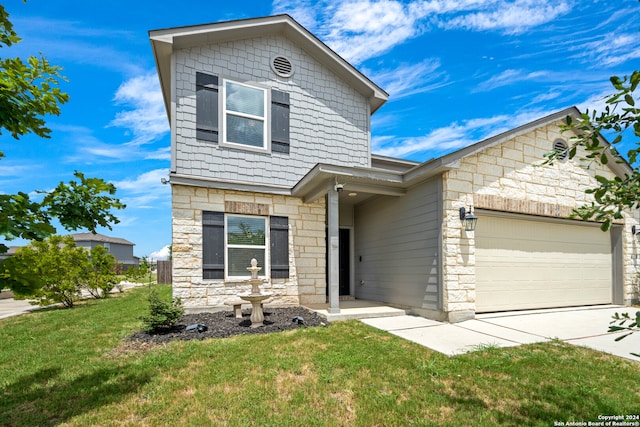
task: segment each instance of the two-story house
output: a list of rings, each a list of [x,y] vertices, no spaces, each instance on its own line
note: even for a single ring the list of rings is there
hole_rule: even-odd
[[[630,169],[625,163],[587,169],[577,159],[537,168],[545,152],[564,147],[567,142],[557,126],[566,116],[579,113],[571,108],[423,164],[371,154],[370,117],[387,101],[388,94],[287,15],[260,18],[150,31],[150,37],[171,129],[171,170],[173,247],[173,295],[181,298],[189,310],[216,308],[246,288],[250,259],[257,258],[266,289],[274,294],[274,304],[328,304],[328,312],[339,313],[341,298],[361,298],[398,306],[428,317],[452,322],[474,317],[476,312],[592,304],[629,303],[637,294],[632,256],[638,244],[630,229],[638,220],[630,215],[605,234],[596,224],[565,219],[572,208],[589,201],[583,190],[595,183],[594,175],[622,175]],[[476,230],[465,230],[465,220],[472,212],[478,219]]]
[[[102,246],[106,248],[108,253],[110,253],[116,258],[117,262],[123,270],[139,265],[139,260],[133,253],[134,243],[122,238],[108,236],[97,233],[76,233],[71,235],[78,247],[82,247],[89,251],[94,247],[98,246]]]

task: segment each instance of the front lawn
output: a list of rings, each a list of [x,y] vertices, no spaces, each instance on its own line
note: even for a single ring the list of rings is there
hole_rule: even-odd
[[[179,342],[157,345],[130,342],[125,339],[142,326],[137,318],[146,308],[147,286],[104,300],[86,300],[73,309],[48,309],[0,321],[0,425],[19,426],[71,425],[190,426],[216,425],[327,426],[486,425],[553,425],[557,421],[598,421],[598,415],[628,415],[640,412],[640,363],[557,342],[502,349],[490,348],[471,354],[450,358],[356,321],[276,333]],[[160,285],[161,295],[169,299],[170,287]]]

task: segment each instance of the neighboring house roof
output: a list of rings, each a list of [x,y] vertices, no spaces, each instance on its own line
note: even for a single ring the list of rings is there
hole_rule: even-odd
[[[209,24],[153,30],[149,32],[153,52],[157,67],[167,113],[170,121],[172,117],[171,108],[171,76],[172,54],[175,49],[186,48],[206,44],[211,44],[271,35],[281,35],[295,43],[311,56],[329,68],[361,94],[368,98],[372,114],[386,102],[389,96],[387,93],[302,26],[289,15],[284,14],[266,17],[222,22]]]
[[[7,252],[0,254],[0,257],[5,258],[16,254],[17,250],[23,246],[10,246]]]
[[[134,246],[134,243],[122,238],[111,237],[96,233],[77,233],[71,235],[76,242],[83,242],[87,241],[92,242],[110,243],[128,245]]]
[[[292,194],[302,198],[307,202],[315,200],[327,193],[331,183],[337,180],[343,183],[347,183],[349,191],[366,191],[377,194],[396,195],[401,195],[405,193],[407,188],[449,170],[458,168],[461,159],[507,141],[536,129],[562,120],[569,115],[573,117],[581,116],[580,111],[575,107],[570,107],[469,146],[444,156],[421,163],[408,170],[397,169],[393,170],[370,168],[357,168],[322,164],[318,164],[305,175],[292,189]],[[617,162],[608,162],[608,166],[617,176],[623,176],[632,172],[631,166],[623,159],[619,158]],[[602,145],[609,145],[606,139],[602,138]],[[383,161],[379,156],[378,160]],[[393,163],[389,158],[388,162]]]

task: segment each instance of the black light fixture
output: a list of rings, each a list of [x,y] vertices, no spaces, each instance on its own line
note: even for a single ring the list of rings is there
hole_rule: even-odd
[[[640,227],[633,225],[631,229],[633,235],[640,241]]]
[[[473,212],[470,206],[468,213],[465,208],[461,206],[460,211],[460,220],[463,221],[465,231],[473,231],[475,230],[478,218]]]

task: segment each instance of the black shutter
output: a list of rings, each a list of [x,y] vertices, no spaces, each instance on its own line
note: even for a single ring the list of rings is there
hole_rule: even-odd
[[[271,274],[271,278],[289,278],[288,233],[288,218],[286,217],[270,216],[270,252]]]
[[[224,214],[221,212],[213,212],[203,211],[202,219],[203,229],[203,279],[224,279],[224,241],[225,237],[224,228]]]
[[[290,108],[289,95],[290,94],[272,89],[271,94],[272,103],[271,114],[271,135],[272,143],[271,148],[272,152],[289,153],[290,144],[289,127]]]
[[[196,72],[196,138],[209,141],[218,142],[218,77],[213,75]]]

